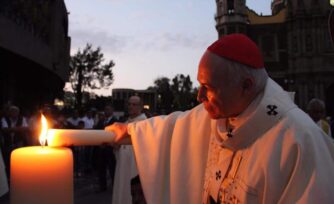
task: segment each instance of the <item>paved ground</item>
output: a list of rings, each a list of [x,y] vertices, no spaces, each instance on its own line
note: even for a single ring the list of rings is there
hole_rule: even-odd
[[[92,176],[85,176],[87,177],[83,177],[75,179],[74,192],[74,196],[75,204],[110,204],[112,203],[111,198],[112,200],[112,191],[110,187],[104,192],[97,192],[98,187],[95,180]]]
[[[94,179],[92,175],[88,176],[77,178],[74,179],[74,204],[111,204],[112,192],[111,188],[108,188],[107,191],[103,192],[96,192],[98,188]],[[0,203],[3,204],[10,204],[9,194],[5,196],[1,198],[0,199]],[[21,203],[24,204],[24,202]]]

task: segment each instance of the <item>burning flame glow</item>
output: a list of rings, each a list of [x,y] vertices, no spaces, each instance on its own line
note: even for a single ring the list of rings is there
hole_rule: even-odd
[[[48,126],[47,121],[44,115],[41,115],[41,120],[42,126],[41,133],[39,137],[40,144],[43,146],[45,146],[47,138],[47,136]]]

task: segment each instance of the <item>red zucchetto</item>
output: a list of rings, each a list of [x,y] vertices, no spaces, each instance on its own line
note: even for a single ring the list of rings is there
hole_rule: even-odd
[[[253,68],[258,69],[264,68],[264,64],[262,56],[260,51],[256,44],[244,34],[231,34],[222,37],[207,48],[207,50],[217,55],[225,58],[242,64],[247,65]]]

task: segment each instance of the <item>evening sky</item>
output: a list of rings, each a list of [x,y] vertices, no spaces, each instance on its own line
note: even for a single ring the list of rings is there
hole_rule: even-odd
[[[198,86],[196,79],[197,66],[201,56],[205,50],[218,36],[215,27],[214,16],[216,12],[216,5],[215,0],[93,0],[64,0],[69,14],[69,35],[71,38],[71,54],[73,54],[80,48],[84,48],[86,43],[90,43],[95,47],[100,46],[105,56],[106,60],[113,60],[116,64],[113,70],[115,78],[114,82],[109,89],[96,91],[97,94],[110,95],[112,88],[123,88],[144,89],[153,84],[154,79],[164,76],[172,78],[177,74],[190,75],[191,79],[194,83],[194,86]],[[260,14],[268,15],[271,13],[270,4],[271,0],[247,0],[247,6]]]

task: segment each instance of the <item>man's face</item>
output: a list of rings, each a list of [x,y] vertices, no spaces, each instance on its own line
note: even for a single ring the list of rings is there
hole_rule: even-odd
[[[128,112],[130,117],[135,117],[141,114],[142,108],[140,101],[140,98],[136,96],[133,96],[129,98],[128,103]]]
[[[216,119],[229,117],[238,115],[242,110],[241,103],[243,93],[241,85],[231,85],[231,82],[233,82],[233,77],[227,72],[223,62],[219,57],[207,51],[203,56],[200,62],[198,72],[197,78],[200,84],[200,86],[197,98],[199,102],[202,102],[205,108],[209,114],[212,119]]]
[[[310,117],[316,122],[317,122],[322,118],[325,116],[325,111],[323,107],[319,104],[314,104],[312,108],[309,112]]]

